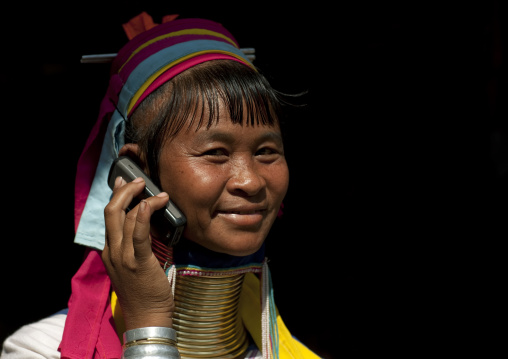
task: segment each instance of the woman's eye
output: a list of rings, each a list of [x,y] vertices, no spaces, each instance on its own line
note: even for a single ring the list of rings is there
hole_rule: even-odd
[[[204,155],[207,156],[227,156],[227,152],[225,149],[219,148],[215,148],[217,149],[212,149],[205,152]]]
[[[263,147],[265,148],[262,148],[257,151],[256,150],[256,155],[260,156],[267,155],[271,155],[280,153],[276,150],[268,147]]]

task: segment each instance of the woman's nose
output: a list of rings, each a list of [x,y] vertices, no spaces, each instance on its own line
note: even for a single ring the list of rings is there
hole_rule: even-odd
[[[227,185],[228,190],[233,193],[238,193],[240,192],[248,196],[254,196],[265,187],[266,183],[264,179],[259,172],[255,162],[253,159],[244,159],[235,162],[234,166],[232,166],[231,176]]]

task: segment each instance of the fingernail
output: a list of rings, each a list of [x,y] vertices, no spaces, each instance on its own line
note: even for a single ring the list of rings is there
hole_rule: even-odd
[[[144,212],[147,206],[147,204],[146,200],[142,200],[141,202],[140,200],[140,205],[138,206],[140,206],[139,210],[140,212]]]
[[[115,188],[117,188],[121,186],[123,179],[121,176],[117,176],[119,177],[116,177],[114,185]]]
[[[166,197],[169,195],[165,192],[161,192],[155,196],[160,197],[162,197],[160,198]]]
[[[144,181],[142,177],[139,177],[135,178],[132,182],[136,183],[140,183],[140,182]]]

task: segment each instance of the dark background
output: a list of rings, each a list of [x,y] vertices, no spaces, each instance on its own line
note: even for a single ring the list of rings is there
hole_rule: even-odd
[[[0,315],[0,339],[20,326],[66,308],[71,278],[79,266],[83,249],[73,243],[73,186],[77,159],[94,122],[107,85],[109,65],[80,63],[81,55],[116,52],[127,40],[120,25],[145,10],[158,22],[163,15],[176,13],[183,17],[205,17],[222,23],[234,34],[242,47],[256,47],[256,64],[278,90],[291,93],[306,91],[306,107],[291,114],[286,149],[292,178],[283,217],[276,223],[267,248],[278,307],[290,331],[324,358],[351,358],[377,354],[412,357],[422,354],[492,353],[502,338],[497,329],[507,321],[500,310],[506,267],[500,246],[506,240],[508,152],[506,45],[507,7],[502,1],[420,3],[364,1],[351,4],[316,2],[287,5],[273,2],[153,5],[148,2],[126,7],[125,2],[96,3],[89,1],[62,7],[35,4],[3,6],[1,63],[3,159],[3,200],[1,262],[3,311]]]

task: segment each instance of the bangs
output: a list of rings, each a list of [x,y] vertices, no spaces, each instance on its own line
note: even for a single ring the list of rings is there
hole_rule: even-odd
[[[278,123],[278,118],[280,110],[277,95],[263,76],[244,65],[235,61],[221,60],[216,60],[201,64],[175,77],[169,84],[170,99],[164,115],[166,119],[167,138],[172,137],[185,127],[189,128],[194,126],[198,129],[203,126],[207,128],[218,122],[221,115],[220,111],[227,111],[232,123],[244,125],[267,125],[272,126]]]

